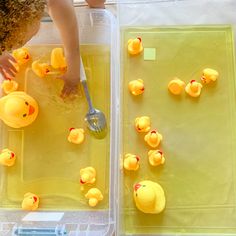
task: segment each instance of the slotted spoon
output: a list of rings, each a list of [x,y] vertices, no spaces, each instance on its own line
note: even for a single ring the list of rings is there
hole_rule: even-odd
[[[103,139],[106,135],[107,131],[107,127],[106,120],[105,116],[103,112],[93,107],[92,103],[88,89],[86,76],[82,60],[80,57],[80,79],[83,86],[86,98],[88,103],[89,109],[89,110],[85,117],[85,121],[89,130],[95,137],[99,139]]]

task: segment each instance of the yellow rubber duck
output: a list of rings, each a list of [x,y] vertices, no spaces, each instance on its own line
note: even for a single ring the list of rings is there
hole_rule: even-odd
[[[185,85],[185,83],[181,80],[177,78],[176,78],[172,80],[171,80],[168,85],[168,88],[171,93],[175,95],[180,95],[184,89]]]
[[[30,59],[31,58],[30,55],[29,50],[25,47],[21,48],[20,48],[13,51],[12,54],[15,59],[20,66],[27,63]]]
[[[219,76],[219,74],[216,70],[208,68],[207,68],[203,70],[202,77],[201,79],[202,83],[207,84],[213,81],[213,82],[217,80]]]
[[[129,39],[128,42],[128,51],[130,55],[136,55],[142,52],[143,51],[143,47],[141,38],[139,37],[138,37],[134,39]]]
[[[86,194],[85,196],[88,200],[89,198],[89,204],[91,207],[95,207],[98,203],[98,202],[103,200],[103,196],[101,192],[98,188],[91,188]]]
[[[39,197],[36,195],[32,193],[29,192],[25,194],[24,197],[23,201],[22,202],[22,209],[25,210],[29,211],[33,211],[37,209],[38,209],[39,201]]]
[[[83,184],[93,184],[96,180],[96,170],[92,167],[87,167],[80,170],[80,183]]]
[[[2,89],[6,95],[7,94],[8,94],[17,90],[18,88],[18,83],[15,81],[11,79],[6,79],[8,80],[4,80],[1,85]]]
[[[33,71],[38,77],[43,78],[50,73],[51,68],[49,67],[51,66],[46,63],[40,63],[40,62],[38,59],[36,62],[35,60],[32,64],[32,69]]]
[[[197,97],[200,96],[202,87],[202,84],[199,83],[194,80],[191,80],[187,85],[185,88],[186,93],[191,96],[193,97]]]
[[[140,157],[139,157],[136,155],[128,153],[128,154],[125,155],[124,161],[124,165],[123,165],[126,170],[131,170],[135,171],[139,169],[139,165]]]
[[[154,130],[150,131],[149,132],[149,133],[145,135],[144,139],[147,143],[150,146],[154,148],[158,147],[163,138],[161,134]]]
[[[148,153],[148,157],[150,165],[155,166],[161,165],[165,163],[165,159],[162,151],[158,150],[150,150]]]
[[[84,134],[85,133],[84,129],[80,128],[78,129],[74,128],[70,128],[70,133],[68,137],[68,141],[75,144],[81,144],[84,140],[85,139]]]
[[[135,120],[135,127],[138,132],[147,132],[149,131],[151,127],[150,126],[151,124],[150,117],[146,116],[141,116],[143,117],[137,117]]]
[[[58,69],[62,71],[65,71],[67,67],[67,65],[66,60],[64,56],[63,49],[61,48],[54,48],[51,53],[51,65],[54,69]]]
[[[165,198],[165,194],[163,188],[157,183],[152,181],[146,180],[138,183],[134,185],[134,190],[133,195],[136,206],[139,210],[145,213],[157,214],[163,211],[165,207],[165,202],[166,202]]]
[[[15,153],[11,151],[8,149],[3,149],[0,154],[0,164],[5,166],[9,166],[9,167],[14,165],[15,163],[16,157]]]
[[[129,90],[132,94],[136,96],[141,94],[143,93],[145,89],[144,87],[144,83],[142,79],[136,79],[138,80],[134,80],[130,81],[128,86]]]
[[[0,99],[0,119],[2,119],[5,124],[13,128],[19,128],[24,127],[29,125],[37,118],[38,112],[38,105],[36,101],[30,96],[24,92],[18,91],[9,94],[1,98]]]

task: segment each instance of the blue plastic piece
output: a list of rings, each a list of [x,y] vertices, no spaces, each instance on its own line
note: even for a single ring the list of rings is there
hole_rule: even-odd
[[[19,227],[14,230],[14,235],[19,236],[66,236],[67,234],[66,229],[65,231],[64,227],[48,228],[27,228]]]

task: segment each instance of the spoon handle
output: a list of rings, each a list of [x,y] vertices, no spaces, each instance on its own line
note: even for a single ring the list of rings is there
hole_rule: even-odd
[[[83,86],[85,94],[89,107],[89,113],[94,113],[95,111],[92,105],[91,99],[88,89],[86,76],[82,60],[80,57],[80,76],[81,82]]]

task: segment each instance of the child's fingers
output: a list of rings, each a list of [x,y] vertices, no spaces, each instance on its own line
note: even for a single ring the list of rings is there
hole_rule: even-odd
[[[14,63],[17,63],[16,59],[10,54],[8,56],[8,60],[9,60]]]
[[[9,68],[3,68],[4,73],[7,74],[12,77],[15,77],[15,73]]]
[[[61,96],[63,99],[67,97],[70,93],[70,88],[68,86],[64,86],[62,92],[61,91]]]
[[[4,78],[5,79],[9,79],[9,78],[6,73],[3,69],[4,68],[0,67],[0,72]]]
[[[74,97],[78,94],[78,90],[76,86],[75,88],[73,85],[73,87],[66,85],[65,85],[61,93],[61,96],[64,100],[66,97],[70,97],[71,99],[76,98]]]
[[[17,70],[13,64],[9,61],[8,60],[7,64],[6,64],[9,69],[16,73],[17,73]]]

